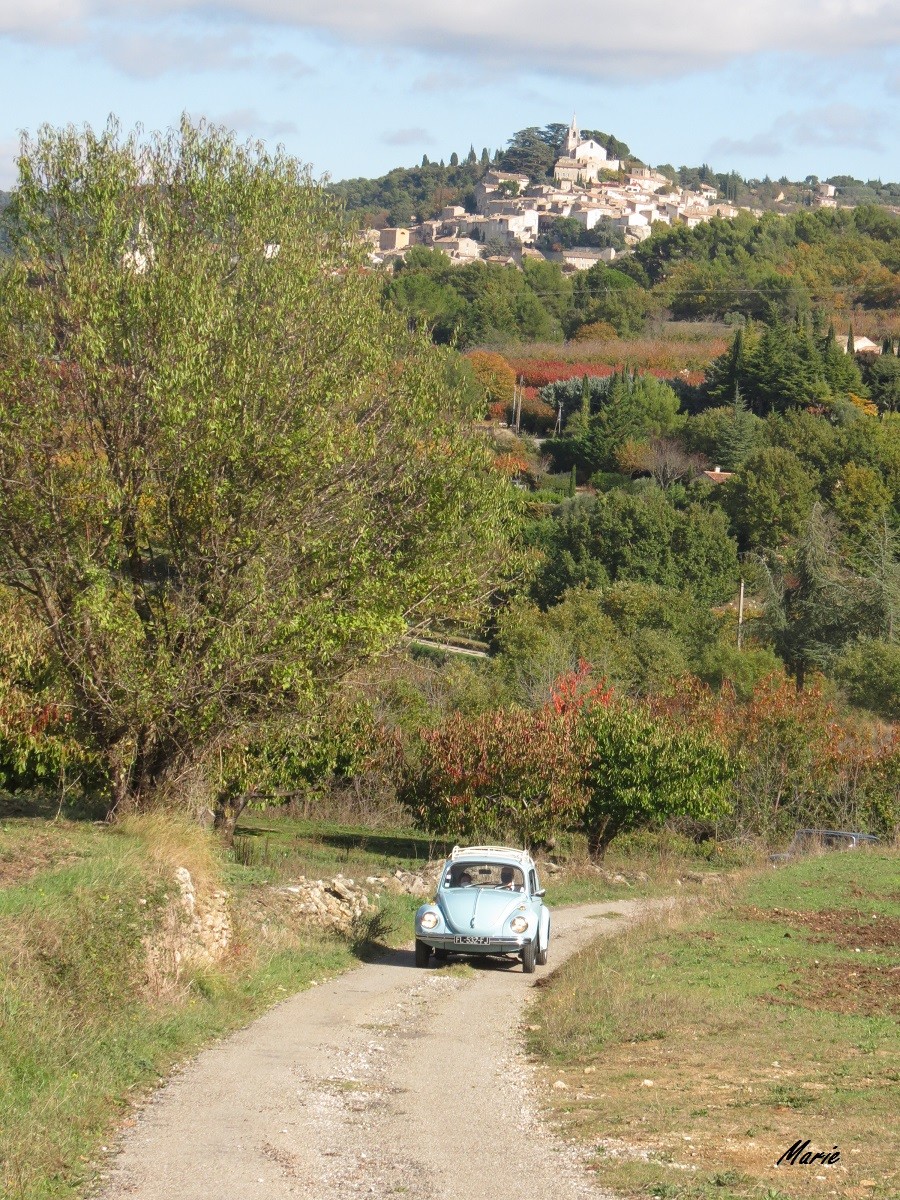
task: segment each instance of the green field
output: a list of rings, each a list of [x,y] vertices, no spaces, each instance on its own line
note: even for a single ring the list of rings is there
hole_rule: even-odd
[[[582,1141],[603,1184],[617,1194],[675,1200],[833,1196],[886,1198],[900,1194],[900,1141],[896,1121],[900,1087],[900,854],[884,852],[818,856],[753,877],[732,887],[726,898],[678,909],[589,948],[558,971],[527,1017],[531,1050],[546,1066],[549,1101],[567,1133]],[[796,1140],[810,1139],[812,1151],[840,1149],[840,1160],[832,1165],[773,1165]]]

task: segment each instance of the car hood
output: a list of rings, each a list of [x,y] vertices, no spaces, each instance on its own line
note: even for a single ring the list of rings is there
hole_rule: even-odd
[[[487,933],[497,931],[504,922],[523,902],[523,895],[505,890],[473,887],[451,889],[440,894],[438,903],[450,928],[459,933]]]

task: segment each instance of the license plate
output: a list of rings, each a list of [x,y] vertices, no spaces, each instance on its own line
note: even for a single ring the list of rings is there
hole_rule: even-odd
[[[490,938],[483,936],[455,936],[454,940],[455,944],[470,945],[486,945],[490,944]]]

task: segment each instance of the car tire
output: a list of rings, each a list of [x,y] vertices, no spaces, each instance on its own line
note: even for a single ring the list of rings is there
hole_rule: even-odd
[[[522,948],[522,956],[523,973],[530,974],[535,972],[536,964],[536,938]]]
[[[539,948],[536,954],[536,961],[537,965],[544,966],[547,964],[548,958],[548,946]]]
[[[432,951],[432,947],[417,938],[415,941],[415,965],[419,968],[428,968]]]

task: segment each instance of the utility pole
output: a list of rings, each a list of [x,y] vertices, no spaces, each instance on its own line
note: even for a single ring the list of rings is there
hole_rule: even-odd
[[[737,639],[737,647],[739,651],[742,649],[742,641],[744,617],[744,580],[742,576],[740,582]]]

